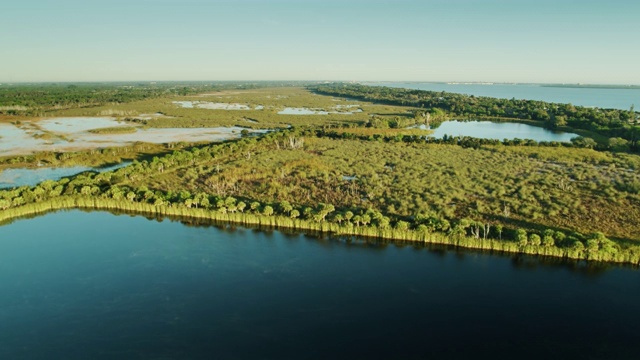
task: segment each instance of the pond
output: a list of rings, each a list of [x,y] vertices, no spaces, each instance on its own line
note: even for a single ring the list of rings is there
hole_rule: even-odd
[[[277,113],[283,115],[324,115],[333,114],[350,115],[356,112],[362,112],[362,110],[360,109],[351,110],[352,107],[358,106],[359,105],[350,106],[352,105],[343,106],[339,105],[335,107],[335,110],[329,111],[322,109],[298,108],[291,107],[287,107]]]
[[[266,358],[274,359],[435,358],[600,358],[613,359],[636,358],[640,328],[640,270],[623,267],[606,267],[562,262],[548,263],[527,257],[491,255],[418,246],[404,246],[338,238],[313,238],[304,235],[230,227],[186,226],[179,222],[97,212],[67,211],[13,222],[0,228],[0,359],[28,358],[103,359],[124,358],[204,358],[229,359]]]
[[[82,166],[52,168],[48,167],[38,168],[15,168],[0,170],[0,189],[10,188],[22,186],[34,186],[45,180],[58,180],[62,178],[72,176],[87,171],[105,172],[115,170],[130,164],[130,162],[124,162],[112,166],[97,168]]]
[[[251,110],[250,106],[244,104],[232,103],[220,103],[197,101],[173,101],[174,104],[178,105],[183,108],[197,108],[213,110]],[[260,110],[264,108],[263,106],[256,106],[255,110]]]
[[[71,118],[56,118],[41,120],[37,122],[33,121],[29,123],[34,123],[42,129],[50,132],[67,134],[78,133],[94,129],[98,129],[123,126],[131,126],[130,124],[122,121],[118,121],[113,118],[87,117],[75,117]]]
[[[12,124],[0,123],[0,156],[10,152],[14,149],[22,147],[29,148],[43,146],[47,145],[47,141],[41,138],[36,138],[33,133],[29,133],[24,129]]]
[[[50,151],[57,152],[131,145],[137,142],[159,143],[220,141],[240,137],[240,133],[245,128],[237,127],[193,128],[135,128],[135,132],[127,133],[93,133],[88,130],[125,126],[133,126],[125,122],[120,122],[113,118],[56,118],[52,119],[23,121],[19,124],[0,124],[0,156],[27,154],[42,151]],[[252,133],[263,133],[265,130],[248,130]]]
[[[286,108],[278,112],[278,114],[283,115],[327,115],[330,113],[324,110],[316,109],[302,108],[298,108],[286,107]]]
[[[539,142],[542,141],[568,142],[573,138],[578,136],[578,134],[555,131],[543,128],[520,123],[479,121],[445,121],[438,126],[430,136],[441,138],[445,135],[450,136],[468,136],[478,138],[494,139],[498,140],[509,139],[531,139]]]

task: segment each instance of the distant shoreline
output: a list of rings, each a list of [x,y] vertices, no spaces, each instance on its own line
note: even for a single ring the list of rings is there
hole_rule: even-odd
[[[569,88],[578,88],[609,89],[620,89],[624,90],[625,89],[640,90],[640,85],[604,85],[582,84],[540,84],[540,86],[545,87]]]
[[[433,84],[456,85],[480,85],[484,86],[499,85],[533,86],[564,88],[583,88],[606,89],[627,89],[640,90],[640,85],[601,84],[574,84],[552,83],[528,83],[506,82],[465,81],[360,81],[361,84],[385,84],[390,83],[403,84]]]

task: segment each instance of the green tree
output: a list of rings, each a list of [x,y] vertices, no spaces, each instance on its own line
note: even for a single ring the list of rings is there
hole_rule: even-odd
[[[552,128],[556,128],[566,126],[567,124],[567,117],[562,115],[558,115],[560,116],[556,116],[551,119],[552,123]]]
[[[620,152],[624,152],[629,150],[629,141],[626,140],[622,138],[617,137],[613,137],[608,140],[609,146],[611,150]]]
[[[583,250],[584,252],[585,247],[583,243],[581,241],[577,240],[575,240],[571,247],[572,249],[573,250],[578,253],[582,253]]]
[[[586,246],[585,246],[587,254],[591,257],[592,256],[596,255],[599,250],[599,242],[596,238],[591,238],[586,241]]]
[[[519,246],[523,247],[528,245],[528,241],[527,234],[526,230],[522,229],[517,229],[516,232],[516,241],[518,242]]]
[[[541,244],[541,237],[537,234],[531,234],[529,237],[529,241],[531,245],[536,246],[540,246]]]
[[[405,221],[401,220],[397,222],[395,228],[400,231],[407,231],[409,228],[409,223]]]
[[[285,214],[291,214],[289,213],[293,210],[293,206],[287,201],[281,201],[279,205],[280,208],[282,213]]]
[[[349,211],[346,211],[344,215],[345,220],[347,221],[351,221],[351,219],[352,219],[354,215],[353,212]]]
[[[310,207],[305,207],[303,210],[303,215],[305,218],[306,219],[311,219],[313,214],[313,209]]]
[[[391,221],[389,217],[384,216],[378,220],[378,225],[381,229],[385,229],[389,228]]]
[[[579,136],[572,139],[571,138],[571,142],[577,146],[587,148],[593,149],[597,146],[597,142],[591,138],[587,137]]]

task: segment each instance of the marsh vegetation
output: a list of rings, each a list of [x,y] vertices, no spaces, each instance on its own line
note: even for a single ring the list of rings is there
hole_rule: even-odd
[[[640,173],[640,157],[627,151],[603,151],[603,146],[592,146],[584,137],[568,143],[515,139],[494,140],[460,136],[434,137],[414,126],[444,121],[451,115],[439,109],[390,105],[338,97],[318,95],[301,88],[277,88],[144,100],[107,107],[54,110],[61,115],[92,116],[107,111],[137,114],[163,114],[152,118],[132,117],[126,119],[160,131],[152,127],[241,125],[250,129],[280,129],[255,137],[246,129],[236,134],[243,137],[221,144],[162,146],[164,154],[128,157],[135,160],[131,165],[111,172],[91,173],[0,191],[0,206],[2,219],[61,208],[121,209],[146,213],[187,216],[242,223],[316,230],[343,234],[438,243],[477,248],[584,259],[637,263],[640,259]],[[203,100],[247,105],[250,110],[235,111],[178,107],[174,102]],[[286,107],[321,109],[328,114],[306,115],[277,114]],[[349,115],[332,113],[332,109],[356,109],[362,109]],[[99,150],[98,157],[116,152]],[[5,165],[17,158],[5,158]],[[57,160],[65,154],[52,154]]]

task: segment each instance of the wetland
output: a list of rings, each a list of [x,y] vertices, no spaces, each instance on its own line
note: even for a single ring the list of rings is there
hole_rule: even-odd
[[[637,153],[635,113],[589,109],[553,104],[492,100],[342,84],[214,89],[202,83],[188,89],[120,99],[102,98],[100,87],[67,91],[50,90],[51,104],[38,86],[31,101],[21,87],[22,101],[0,102],[0,183],[0,320],[0,358],[120,358],[179,357],[204,358],[215,352],[219,358],[376,358],[423,358],[443,353],[454,359],[480,356],[527,357],[633,358],[636,354],[640,292],[636,279],[640,262],[640,158]],[[455,133],[451,126],[472,129],[470,133]],[[278,114],[284,109],[296,109],[292,114]]]

